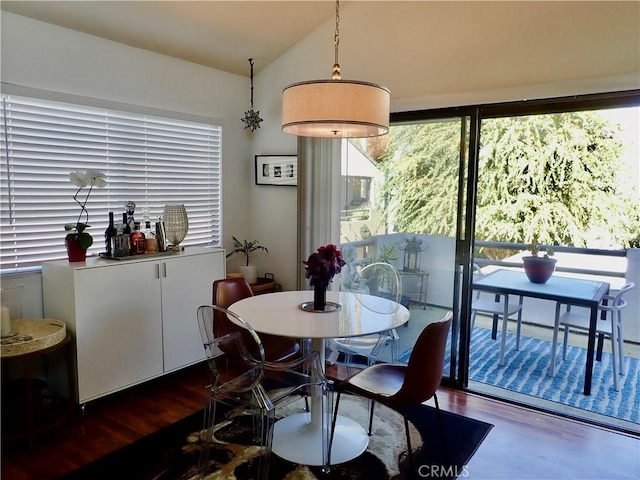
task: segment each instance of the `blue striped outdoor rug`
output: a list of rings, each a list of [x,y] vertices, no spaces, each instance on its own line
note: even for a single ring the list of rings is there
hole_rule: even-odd
[[[591,396],[583,395],[584,377],[586,361],[586,349],[570,345],[567,354],[567,359],[562,361],[562,345],[558,343],[556,362],[556,372],[553,378],[547,375],[550,363],[551,342],[529,337],[521,336],[519,352],[515,350],[515,334],[507,334],[504,366],[498,366],[500,346],[500,332],[495,340],[491,340],[491,330],[475,327],[472,337],[469,374],[471,380],[592,412],[640,424],[640,373],[638,359],[625,357],[625,375],[620,378],[620,391],[616,392],[613,387],[612,376],[611,354],[604,352],[600,362],[594,361]],[[399,361],[405,364],[412,350],[407,350],[399,357]],[[449,355],[448,343],[445,371],[448,371]]]

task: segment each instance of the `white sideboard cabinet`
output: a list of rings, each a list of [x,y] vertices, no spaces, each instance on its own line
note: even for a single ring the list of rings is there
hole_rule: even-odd
[[[75,338],[76,350],[76,362],[77,400],[80,404],[198,362],[205,358],[196,317],[197,306],[211,303],[213,281],[225,277],[225,254],[223,249],[187,247],[182,253],[170,255],[133,257],[122,261],[89,257],[86,262],[70,263],[66,261],[45,262],[42,274],[45,317],[63,320]]]

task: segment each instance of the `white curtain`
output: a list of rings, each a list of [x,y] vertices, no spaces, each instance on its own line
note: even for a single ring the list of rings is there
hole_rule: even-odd
[[[298,187],[297,191],[298,209],[297,229],[298,235],[298,259],[305,260],[320,246],[332,243],[338,245],[340,240],[340,187],[341,165],[341,139],[320,139],[304,137],[298,137]],[[300,290],[309,288],[308,280],[304,276],[304,269],[301,267],[297,286]]]

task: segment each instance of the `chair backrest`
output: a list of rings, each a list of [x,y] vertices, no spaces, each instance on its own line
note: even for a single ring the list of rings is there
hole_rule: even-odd
[[[601,305],[601,309],[612,311],[617,311],[621,310],[627,306],[627,303],[623,296],[635,287],[635,283],[629,282],[620,289],[616,295],[609,295],[604,298],[607,300],[607,305]]]
[[[388,302],[383,304],[378,304],[371,302],[364,302],[363,305],[368,309],[383,314],[392,313],[398,309],[402,295],[402,284],[397,269],[391,264],[384,262],[375,262],[365,266],[357,273],[356,277],[351,285],[350,291],[357,293],[362,293],[384,298],[394,301],[395,304],[389,306]]]
[[[236,314],[216,305],[201,305],[196,312],[201,336],[208,363],[214,376],[213,385],[218,388],[227,384],[226,388],[236,391],[246,391],[251,389],[260,382],[263,376],[263,369],[265,361],[265,352],[260,338],[250,324]],[[239,331],[233,332],[220,336],[216,334],[216,322],[224,316],[230,322],[229,317],[241,324],[246,335],[242,335]]]
[[[226,309],[234,303],[245,298],[255,296],[248,282],[242,277],[236,277],[217,280],[213,282],[213,304]],[[261,334],[261,338],[265,349],[268,361],[281,361],[297,354],[300,349],[298,342],[293,338],[275,336],[273,335]],[[251,342],[247,335],[246,331],[242,328],[230,321],[227,316],[216,312],[215,332],[217,336],[221,336],[234,332],[240,332],[243,336],[246,344],[250,344]]]
[[[212,303],[217,306],[226,309],[234,303],[242,299],[253,296],[253,292],[247,281],[242,277],[236,277],[217,280],[213,282]],[[230,321],[227,315],[223,314],[219,311],[215,311],[216,321],[214,325],[216,336],[220,337],[233,332],[243,332],[242,328]],[[245,343],[250,344],[250,339],[245,336]]]
[[[454,314],[449,310],[441,320],[427,325],[420,334],[410,355],[402,387],[392,398],[393,402],[397,404],[412,405],[418,404],[430,399],[439,387],[443,373],[447,338]]]

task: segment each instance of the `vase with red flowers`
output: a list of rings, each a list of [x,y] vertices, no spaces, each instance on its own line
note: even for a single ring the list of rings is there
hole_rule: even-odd
[[[324,311],[326,306],[326,292],[335,275],[338,274],[346,263],[343,259],[341,251],[333,243],[328,245],[319,247],[316,252],[310,255],[307,261],[303,261],[305,268],[305,277],[310,280],[310,285],[314,287],[314,310],[319,311]]]

